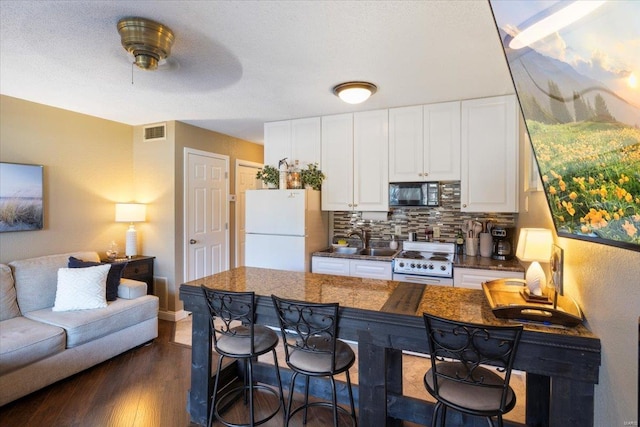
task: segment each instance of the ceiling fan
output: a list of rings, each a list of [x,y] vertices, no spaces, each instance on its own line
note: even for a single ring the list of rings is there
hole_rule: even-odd
[[[128,17],[119,20],[117,26],[118,31],[121,37],[121,43],[125,50],[133,55],[135,59],[135,65],[142,70],[156,70],[159,64],[164,62],[170,55],[175,38],[173,31],[165,25],[149,19],[138,17]]]

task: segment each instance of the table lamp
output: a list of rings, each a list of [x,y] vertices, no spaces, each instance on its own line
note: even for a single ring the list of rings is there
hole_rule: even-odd
[[[522,261],[531,262],[525,277],[527,286],[531,294],[540,296],[543,292],[543,290],[546,285],[546,276],[539,262],[549,262],[553,242],[551,230],[539,228],[522,228],[520,231],[516,253],[516,257]]]
[[[141,222],[145,221],[146,213],[146,205],[135,203],[117,203],[116,206],[115,222],[129,222],[130,224],[129,228],[126,233],[126,240],[125,255],[129,258],[137,255],[137,232],[134,226],[134,222]]]

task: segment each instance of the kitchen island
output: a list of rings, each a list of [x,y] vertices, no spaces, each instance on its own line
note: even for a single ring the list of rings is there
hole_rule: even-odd
[[[241,267],[180,285],[180,296],[187,310],[193,313],[191,387],[187,400],[192,422],[205,425],[210,403],[209,398],[213,385],[210,354],[212,342],[209,326],[209,316],[200,286],[231,291],[254,291],[257,296],[257,323],[278,325],[270,295],[313,302],[339,302],[341,306],[339,337],[358,342],[359,383],[355,390],[359,408],[359,424],[363,426],[388,426],[401,425],[401,419],[430,425],[433,406],[423,400],[402,395],[402,350],[424,353],[428,351],[422,313],[428,312],[453,319],[491,325],[509,322],[495,317],[481,291],[380,280]],[[597,382],[600,363],[600,341],[583,324],[573,328],[560,328],[526,324],[514,368],[527,372],[526,425],[573,426],[593,426],[594,386]],[[257,368],[256,373],[261,381],[270,382],[269,370]],[[328,389],[318,386],[312,388],[312,393],[322,396]],[[289,374],[283,369],[284,384]]]

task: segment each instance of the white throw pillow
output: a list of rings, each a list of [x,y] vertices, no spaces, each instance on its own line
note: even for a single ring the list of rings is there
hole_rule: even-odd
[[[52,311],[67,311],[100,308],[107,307],[106,294],[106,279],[111,266],[108,264],[84,268],[59,268],[58,273],[57,288],[55,302]]]

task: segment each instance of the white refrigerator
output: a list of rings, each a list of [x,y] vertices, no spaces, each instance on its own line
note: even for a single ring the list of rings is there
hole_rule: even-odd
[[[261,190],[246,190],[245,229],[245,265],[249,267],[257,267],[295,271],[310,271],[311,253],[328,248],[328,214],[321,210],[320,192],[313,190],[287,190],[259,189]]]

